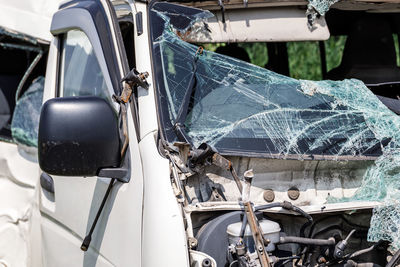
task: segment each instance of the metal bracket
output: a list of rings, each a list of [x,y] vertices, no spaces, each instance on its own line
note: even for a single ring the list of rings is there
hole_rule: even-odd
[[[127,109],[125,104],[129,102],[133,91],[133,86],[140,86],[146,89],[148,89],[149,86],[146,79],[149,75],[148,72],[144,72],[140,73],[134,68],[120,81],[123,83],[123,89],[120,96],[113,95],[113,100],[119,103],[121,108],[122,124],[123,129],[124,143],[121,150],[121,158],[123,158],[125,154],[127,147],[129,143],[129,139],[127,127]]]
[[[148,79],[149,73],[147,72],[143,72],[139,73],[134,67],[121,81],[121,82],[125,82],[129,84],[131,86],[131,90],[134,86],[139,86],[145,89],[148,89],[149,85],[146,80],[147,77]]]
[[[225,8],[223,2],[223,0],[218,0],[218,4],[220,7],[221,8],[222,22],[223,23],[225,24]]]
[[[114,178],[123,183],[127,183],[130,181],[131,175],[130,166],[131,168],[130,161],[130,157],[129,153],[124,157],[122,165],[118,168],[106,168],[100,169],[97,176],[100,177],[104,177],[108,178],[110,177]]]

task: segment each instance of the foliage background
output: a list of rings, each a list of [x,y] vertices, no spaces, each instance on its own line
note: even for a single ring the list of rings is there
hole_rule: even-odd
[[[291,42],[287,43],[289,62],[290,76],[297,79],[318,80],[322,80],[321,62],[320,57],[319,45],[317,41],[309,41],[305,42]],[[327,71],[328,71],[336,67],[340,64],[346,39],[346,36],[332,36],[331,38],[324,42],[325,46],[327,66]],[[249,55],[251,62],[256,65],[263,67],[268,63],[268,53],[266,43],[241,43],[238,45],[245,49]],[[397,65],[399,65],[399,48],[397,35],[393,35],[396,47],[397,61]],[[208,50],[215,51],[217,47],[225,44],[205,44],[204,47]]]

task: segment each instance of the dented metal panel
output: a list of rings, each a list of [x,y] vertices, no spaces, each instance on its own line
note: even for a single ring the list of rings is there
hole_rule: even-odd
[[[39,167],[36,159],[35,150],[22,150],[15,145],[10,143],[0,142],[0,247],[0,266],[41,266],[41,261],[40,240],[40,223],[38,215],[37,196],[35,188],[38,180],[39,172]]]

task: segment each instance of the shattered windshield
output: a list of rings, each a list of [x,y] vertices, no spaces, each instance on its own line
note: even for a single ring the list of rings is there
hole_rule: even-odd
[[[400,248],[400,233],[398,229],[400,217],[400,117],[391,111],[360,81],[355,79],[340,81],[310,81],[293,79],[233,58],[201,49],[182,40],[190,34],[207,34],[208,30],[204,20],[213,14],[201,10],[165,3],[155,3],[151,8],[150,16],[153,52],[153,64],[155,70],[160,122],[165,139],[171,144],[177,141],[187,141],[196,147],[203,143],[208,143],[221,153],[258,157],[273,157],[303,159],[311,159],[319,157],[336,160],[347,159],[365,159],[372,156],[375,160],[365,173],[361,185],[352,197],[339,199],[330,198],[327,202],[366,201],[378,201],[384,204],[374,209],[367,240],[376,242],[381,239],[391,241],[393,247]]]
[[[167,3],[155,3],[151,10],[151,20],[155,67],[158,85],[161,122],[167,142],[188,141],[196,147],[203,143],[208,143],[221,153],[235,155],[254,153],[264,157],[307,158],[316,156],[328,158],[336,158],[347,156],[361,158],[381,156],[383,147],[396,147],[397,143],[392,140],[397,133],[399,122],[398,117],[384,106],[360,80],[330,81],[307,81],[294,79],[231,57],[204,50],[181,39],[189,34],[207,34],[206,23],[198,23],[213,15],[209,12]],[[182,128],[184,137],[178,133],[177,128]],[[385,131],[379,131],[376,127],[382,127]]]

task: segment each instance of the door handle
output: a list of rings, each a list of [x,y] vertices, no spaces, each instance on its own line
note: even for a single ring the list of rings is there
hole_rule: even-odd
[[[43,172],[40,177],[40,184],[43,189],[49,192],[54,194],[54,182],[52,177],[48,174],[44,172]]]

